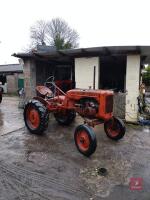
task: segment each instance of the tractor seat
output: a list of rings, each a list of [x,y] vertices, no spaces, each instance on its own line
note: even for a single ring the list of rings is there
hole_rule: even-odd
[[[47,87],[45,86],[38,86],[36,87],[37,95],[42,97],[45,98],[46,96],[51,97],[53,96],[53,92]]]

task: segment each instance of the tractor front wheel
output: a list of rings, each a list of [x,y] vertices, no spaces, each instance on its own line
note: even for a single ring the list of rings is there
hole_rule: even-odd
[[[76,114],[74,110],[65,110],[65,111],[54,113],[54,116],[57,122],[61,125],[68,125],[72,123],[76,116]]]
[[[104,129],[106,133],[106,134],[110,139],[115,140],[117,140],[115,141],[122,139],[125,134],[125,127],[124,122],[120,119],[116,117],[114,117],[112,118],[107,121],[105,121],[104,125]]]
[[[79,125],[76,129],[74,134],[74,138],[76,146],[79,152],[85,156],[89,157],[91,155],[95,152],[97,145],[96,135],[95,134],[91,127],[89,127],[85,125]]]
[[[48,111],[44,105],[40,102],[36,100],[31,100],[27,103],[26,103],[24,111],[24,119],[26,126],[31,133],[38,134],[42,134],[47,128],[48,127],[49,115]]]

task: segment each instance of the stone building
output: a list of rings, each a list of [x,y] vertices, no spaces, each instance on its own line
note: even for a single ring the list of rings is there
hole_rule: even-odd
[[[2,85],[4,93],[17,93],[17,90],[20,88],[18,87],[23,87],[24,78],[23,71],[23,66],[20,64],[6,64],[4,65],[0,65],[0,82],[2,82]]]
[[[51,75],[55,75],[55,80],[71,80],[71,87],[74,88],[75,87],[80,88],[111,89],[116,91],[115,99],[114,112],[121,114],[115,114],[120,116],[128,121],[137,121],[137,115],[138,111],[137,100],[139,93],[140,76],[142,67],[149,62],[150,52],[150,46],[116,46],[104,47],[82,48],[77,49],[57,50],[51,47],[43,47],[38,46],[36,49],[29,53],[23,53],[13,54],[13,56],[17,57],[22,59],[24,63],[24,67],[25,89],[26,98],[32,97],[35,93],[35,86],[39,84],[43,84],[44,80]]]

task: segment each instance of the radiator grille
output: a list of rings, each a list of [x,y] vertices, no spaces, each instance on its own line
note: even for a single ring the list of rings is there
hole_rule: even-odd
[[[105,112],[107,113],[109,113],[113,112],[113,95],[108,95],[110,96],[106,96],[106,103]]]

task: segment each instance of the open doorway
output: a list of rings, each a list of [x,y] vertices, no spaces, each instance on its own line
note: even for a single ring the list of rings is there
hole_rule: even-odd
[[[125,89],[126,70],[126,56],[103,56],[105,57],[100,57],[100,76],[99,87],[103,89],[112,89],[116,91],[126,92],[125,91],[126,87]]]
[[[0,81],[2,89],[3,94],[4,93],[7,93],[7,86],[6,81],[7,83],[6,79],[6,75],[4,74],[0,74]]]
[[[0,75],[0,81],[2,84],[3,86],[6,82],[6,75]]]
[[[56,66],[54,71],[55,83],[62,91],[66,92],[74,87],[72,87],[71,73],[72,75],[71,70],[71,66],[69,65],[59,65],[61,66]]]
[[[71,89],[72,89],[74,85],[73,84],[74,82],[73,77],[72,73],[73,75],[72,65],[70,64],[62,64],[64,63],[58,65],[57,63],[53,63],[53,64],[49,62],[45,62],[37,61],[36,64],[36,84],[39,85],[43,85],[47,78],[51,76],[54,76],[55,83],[59,88],[65,92],[66,92]]]
[[[125,94],[126,88],[126,56],[106,56],[100,58],[100,74],[99,87],[103,89],[110,89],[114,91],[115,91],[114,96],[114,102],[113,111],[114,115],[119,117],[123,119],[125,119],[125,106],[126,92]]]

